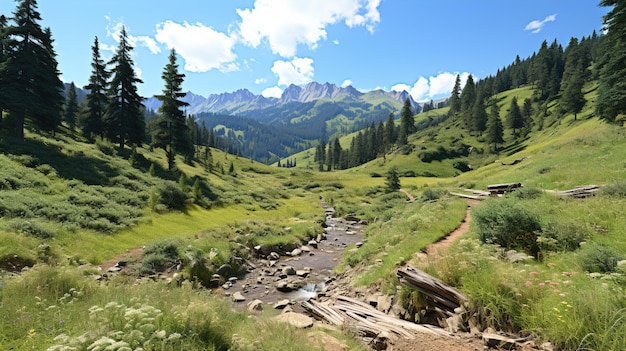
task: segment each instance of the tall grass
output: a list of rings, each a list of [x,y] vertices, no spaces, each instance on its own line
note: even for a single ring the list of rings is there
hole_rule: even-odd
[[[0,288],[0,312],[3,317],[0,321],[0,350],[69,350],[73,347],[80,350],[132,350],[140,348],[147,350],[253,350],[259,349],[294,350],[319,348],[317,341],[309,338],[307,332],[295,329],[286,325],[260,321],[233,310],[227,301],[204,290],[195,290],[188,284],[177,287],[161,282],[144,281],[137,284],[130,284],[122,278],[103,284],[96,282],[88,276],[90,271],[71,270],[39,266],[20,276],[4,281],[5,285]]]

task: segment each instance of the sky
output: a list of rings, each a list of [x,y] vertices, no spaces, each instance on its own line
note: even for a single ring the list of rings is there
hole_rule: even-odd
[[[497,70],[512,63],[518,54],[523,60],[536,52],[545,39],[550,43],[556,39],[564,48],[572,37],[580,38],[602,30],[602,17],[610,9],[598,6],[598,0],[260,0],[38,0],[43,27],[50,27],[63,82],[73,82],[79,87],[86,85],[91,72],[92,46],[97,36],[103,58],[110,59],[117,45],[121,28],[125,27],[131,44],[136,73],[144,82],[138,85],[139,93],[146,97],[160,93],[164,86],[161,76],[171,49],[176,49],[180,73],[186,74],[182,90],[205,96],[246,88],[257,95],[278,96],[289,84],[304,85],[312,81],[343,86],[350,85],[363,92],[375,89],[409,91],[417,102],[449,96],[457,73],[464,79],[471,73],[475,80],[495,74]],[[18,4],[12,0],[0,0],[0,13],[10,17]]]

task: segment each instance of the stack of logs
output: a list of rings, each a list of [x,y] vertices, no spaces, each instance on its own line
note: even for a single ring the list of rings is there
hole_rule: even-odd
[[[418,333],[426,333],[446,337],[454,337],[453,333],[441,327],[427,324],[418,324],[390,316],[363,302],[344,296],[338,296],[333,304],[311,300],[300,303],[314,318],[325,321],[336,326],[347,326],[365,338],[377,339],[382,335],[389,337],[397,337],[405,339],[413,339]],[[397,275],[401,282],[420,291],[431,300],[433,307],[447,316],[459,315],[459,310],[467,301],[467,297],[452,287],[416,268],[408,267],[398,270]]]

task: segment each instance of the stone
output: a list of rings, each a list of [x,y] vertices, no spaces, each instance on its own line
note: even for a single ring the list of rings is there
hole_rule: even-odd
[[[294,249],[293,249],[290,254],[293,258],[294,257],[298,256],[302,254],[302,250],[298,248]]]
[[[271,252],[268,257],[271,260],[276,261],[280,259],[280,255],[279,254],[275,252]]]
[[[232,301],[235,302],[242,302],[246,300],[246,299],[241,292],[236,292],[232,294]]]
[[[276,284],[276,288],[278,291],[285,292],[290,292],[293,290],[289,283],[285,281],[282,281]]]
[[[121,267],[115,266],[108,268],[108,272],[115,273],[121,271]]]
[[[260,300],[256,299],[247,304],[249,305],[248,306],[247,310],[250,312],[262,312],[263,310],[263,302]]]
[[[297,270],[296,273],[297,276],[304,278],[308,276],[310,272],[309,272],[305,270]]]
[[[283,266],[282,273],[283,273],[287,275],[294,275],[296,274],[296,270],[291,266],[285,266],[284,268]]]
[[[311,240],[306,244],[310,247],[316,249],[318,248],[318,241],[314,240]],[[321,240],[321,236],[317,236],[320,237]]]
[[[312,250],[307,246],[303,246],[299,249],[303,252],[301,253],[308,253]]]
[[[273,306],[274,309],[283,309],[288,306],[290,305],[291,301],[288,299],[284,299],[275,303]]]
[[[311,328],[313,325],[313,320],[312,318],[302,314],[293,312],[287,312],[273,318],[280,322],[288,323],[297,328],[301,328],[302,329],[307,328]]]

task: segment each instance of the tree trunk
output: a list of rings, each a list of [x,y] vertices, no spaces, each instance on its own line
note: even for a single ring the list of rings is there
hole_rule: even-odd
[[[25,140],[24,139],[24,129],[25,111],[21,110],[22,111],[17,111],[16,116],[15,122],[16,124],[16,137],[21,141]]]

